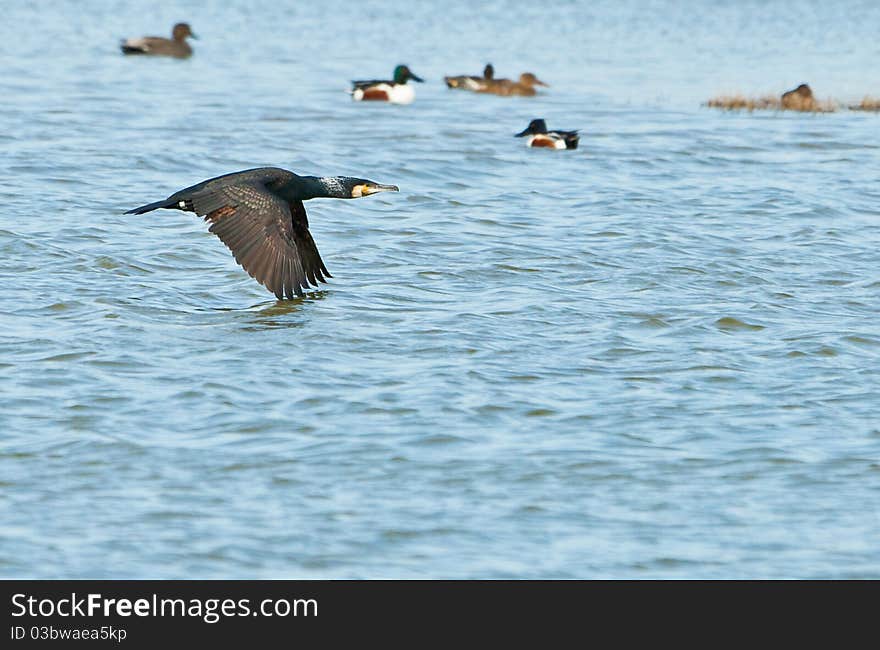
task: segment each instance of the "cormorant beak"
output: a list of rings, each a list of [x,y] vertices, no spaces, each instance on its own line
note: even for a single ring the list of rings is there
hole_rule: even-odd
[[[528,127],[521,132],[515,135],[514,137],[523,137],[531,134],[531,127]]]
[[[396,192],[400,191],[398,187],[394,185],[387,185],[375,183],[367,183],[354,186],[351,193],[352,198],[358,198],[382,192],[391,191]]]

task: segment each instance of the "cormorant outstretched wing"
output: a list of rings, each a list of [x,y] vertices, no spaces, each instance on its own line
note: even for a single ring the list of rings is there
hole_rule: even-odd
[[[208,230],[218,236],[231,251],[237,262],[255,279],[275,294],[277,298],[301,296],[303,289],[324,281],[324,275],[329,276],[308,228],[305,209],[301,201],[287,202],[264,188],[250,185],[228,186],[208,197],[193,199],[194,210],[212,224]]]
[[[159,208],[175,208],[196,213],[210,223],[209,231],[217,235],[231,251],[235,259],[251,276],[281,299],[303,295],[303,289],[325,281],[325,276],[331,277],[322,260],[308,228],[306,212],[302,201],[288,201],[270,190],[266,184],[282,182],[289,171],[264,168],[231,174],[207,181],[180,191],[161,201],[129,211],[138,215]]]

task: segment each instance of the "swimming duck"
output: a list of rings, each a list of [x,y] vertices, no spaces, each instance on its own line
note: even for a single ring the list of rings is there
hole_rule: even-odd
[[[415,94],[413,87],[407,84],[408,80],[423,82],[421,78],[412,73],[406,65],[399,65],[395,68],[392,81],[375,80],[361,81],[353,81],[352,98],[356,101],[384,101],[399,104],[409,104],[414,100]]]
[[[797,88],[783,93],[781,97],[781,104],[783,109],[799,111],[813,111],[818,110],[818,105],[813,95],[811,88],[806,84],[800,84]]]
[[[531,147],[542,147],[556,149],[576,149],[579,141],[579,136],[577,131],[548,131],[544,119],[534,119],[529,123],[528,127],[521,132],[515,135],[515,137],[528,137],[526,144]]]
[[[487,81],[492,81],[494,77],[494,69],[491,62],[484,67],[483,77],[473,76],[447,76],[443,78],[449,89],[450,88],[477,91],[484,87]]]
[[[236,172],[213,178],[177,192],[165,199],[130,210],[126,214],[143,214],[161,208],[174,209],[195,213],[211,223],[209,231],[217,235],[231,251],[236,261],[255,279],[280,299],[303,295],[303,291],[330,277],[308,228],[308,220],[303,202],[314,198],[359,198],[386,191],[398,191],[397,187],[358,178],[301,176],[281,168],[265,167]]]
[[[494,79],[485,83],[483,88],[479,89],[477,92],[489,93],[504,96],[532,96],[536,95],[535,85],[540,86],[549,87],[548,84],[540,80],[533,74],[527,72],[520,75],[519,79],[515,82],[508,79]]]
[[[188,23],[178,23],[172,29],[172,39],[152,36],[123,40],[120,46],[123,53],[128,54],[163,56],[169,56],[179,58],[186,58],[192,55],[192,49],[186,41],[186,37],[198,38],[192,32]]]

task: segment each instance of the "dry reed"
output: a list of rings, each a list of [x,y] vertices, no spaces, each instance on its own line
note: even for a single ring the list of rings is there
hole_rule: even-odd
[[[803,112],[819,112],[826,113],[835,112],[839,106],[836,101],[829,99],[820,101],[814,100],[804,103],[802,108],[784,107],[780,97],[768,95],[757,97],[750,97],[739,94],[734,95],[723,95],[709,99],[705,105],[709,107],[732,111],[741,110],[751,111],[760,110],[773,110],[777,111],[788,110]],[[859,110],[879,110],[876,108],[865,108]]]
[[[849,106],[850,110],[859,111],[865,111],[880,112],[880,99],[867,96],[861,100],[860,104],[851,105]]]

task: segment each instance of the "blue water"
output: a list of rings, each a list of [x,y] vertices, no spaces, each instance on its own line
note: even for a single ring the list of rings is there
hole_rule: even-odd
[[[870,2],[446,2],[277,3],[90,2],[5,4],[0,43],[0,576],[53,578],[573,578],[880,578],[880,117],[875,114],[722,113],[700,106],[719,93],[774,94],[808,81],[818,96],[847,101],[880,94],[880,6]],[[402,192],[353,201],[314,200],[307,205],[313,234],[334,279],[304,300],[278,302],[237,267],[227,249],[191,214],[163,211],[137,217],[121,213],[211,176],[260,165],[276,165],[305,174],[360,176],[400,186]],[[491,60],[499,77],[534,72],[551,86],[536,98],[499,98],[446,90],[443,74],[476,74]],[[345,95],[349,79],[387,76],[399,62],[426,79],[410,107],[355,104]],[[118,38],[165,33],[185,19],[200,37],[190,61],[126,58],[117,52]],[[553,128],[582,129],[581,148],[573,152],[530,150],[511,136],[539,116]]]

